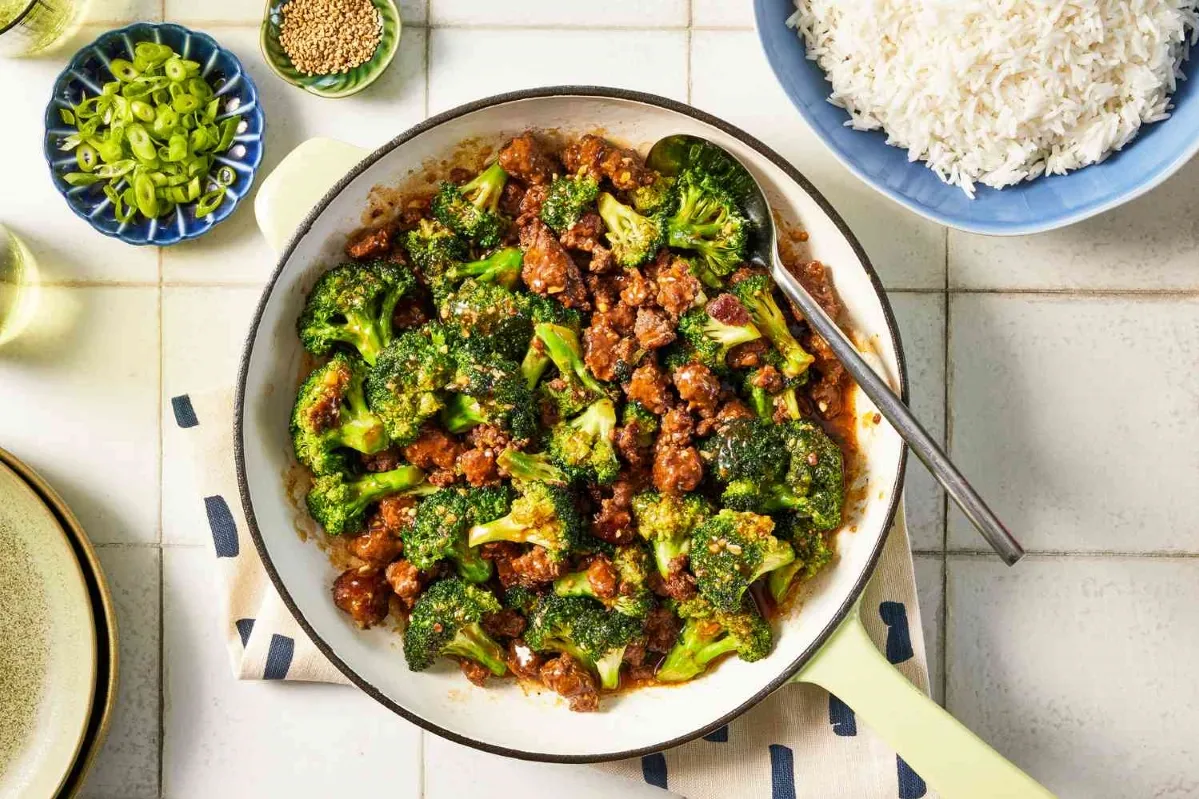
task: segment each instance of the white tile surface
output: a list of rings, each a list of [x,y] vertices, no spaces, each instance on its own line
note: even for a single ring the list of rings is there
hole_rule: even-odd
[[[945,350],[944,345],[945,313],[945,295],[892,292],[889,296],[898,321],[907,362],[910,391],[910,407],[932,436],[944,443]],[[944,509],[941,489],[921,462],[909,451],[904,493],[909,535],[915,550],[942,550]]]
[[[164,544],[211,544],[202,501],[193,491],[192,473],[187,446],[173,416],[171,398],[181,394],[233,387],[246,333],[260,294],[258,288],[210,287],[167,287],[163,297],[163,416],[162,523]]]
[[[266,152],[259,173],[259,182],[299,143],[316,136],[327,136],[371,149],[395,137],[424,117],[424,29],[412,28],[404,33],[406,44],[384,76],[357,96],[335,100],[317,97],[282,82],[269,71],[258,53],[258,33],[256,27],[209,27],[209,32],[240,57],[258,86],[267,120]],[[277,260],[258,233],[252,210],[256,191],[242,201],[236,214],[207,236],[163,250],[163,275],[166,282],[235,282],[262,285],[273,270]]]
[[[1189,367],[1199,346],[1199,305],[1192,300],[1035,296],[959,295],[951,303],[951,446],[954,459],[1028,548],[1055,551],[1199,551],[1199,507],[1194,502],[1199,445],[1199,375]],[[949,519],[950,546],[980,549],[980,542],[960,513],[952,509]]]
[[[158,541],[158,303],[155,289],[102,287],[74,288],[44,288],[35,325],[0,351],[0,429],[0,442],[44,475],[68,501],[95,543]]]
[[[1193,665],[1199,657],[1199,629],[1194,622],[1194,609],[1199,602],[1199,561],[1150,558],[1030,558],[1011,570],[991,558],[951,558],[949,566],[948,707],[966,724],[1062,797],[1146,798],[1194,796],[1199,787],[1199,689]]]
[[[955,287],[997,289],[1194,289],[1199,287],[1199,220],[1192,211],[1199,201],[1199,162],[1192,162],[1156,190],[1118,209],[1073,226],[1034,237],[1007,238],[978,236],[950,231],[950,280]]]
[[[576,30],[548,32],[543,30],[432,29],[430,47],[429,112],[436,113],[474,99],[511,90],[553,84],[595,84],[634,89],[687,100],[687,34],[682,31],[630,31]],[[512,54],[509,58],[496,58],[496,52]]]
[[[202,3],[195,0],[162,0],[165,4],[167,19],[185,22],[223,23],[259,23],[263,18],[265,3],[251,2],[244,0],[206,0]],[[421,25],[425,23],[428,0],[398,0],[401,18],[404,23],[411,25]],[[406,39],[409,31],[403,30],[401,36],[401,48],[410,45],[411,41]]]
[[[159,796],[160,626],[160,551],[155,547],[101,546],[98,554],[114,600],[119,637],[118,692],[108,736],[82,791],[83,799],[154,799]]]
[[[691,17],[692,25],[697,28],[708,27],[754,27],[753,0],[691,0],[692,6]]]
[[[942,633],[944,616],[943,607],[943,593],[944,577],[942,555],[914,555],[915,573],[929,675],[931,696],[937,701],[943,704],[942,687]]]
[[[697,31],[693,33],[691,63],[692,103],[750,131],[776,150],[807,176],[844,218],[863,245],[888,289],[942,289],[945,283],[945,229],[910,214],[868,188],[844,169],[809,129],[775,81],[752,31]]]
[[[86,25],[103,24],[113,27],[117,24],[143,20],[150,21],[162,19],[162,0],[91,0],[86,6],[84,21]],[[63,49],[67,53],[74,52],[64,45]]]
[[[216,612],[215,564],[209,550],[192,547],[165,548],[165,648],[166,664],[163,793],[172,799],[265,796],[342,796],[350,788],[355,795],[376,795],[399,799],[419,797],[421,770],[421,732],[352,687],[296,683],[238,682],[232,676]]]
[[[500,27],[519,27],[524,25],[578,27],[685,27],[687,23],[687,0],[609,0],[603,3],[567,2],[560,0],[509,0],[503,3],[474,0],[431,0],[430,19],[432,25],[486,25]]]
[[[433,735],[425,735],[425,799],[458,799],[493,795],[497,786],[503,786],[508,792],[532,799],[551,799],[568,796],[572,799],[607,799],[618,796],[634,799],[668,799],[677,795],[651,786],[604,773],[587,765],[568,766],[518,761],[484,753],[445,740]]]

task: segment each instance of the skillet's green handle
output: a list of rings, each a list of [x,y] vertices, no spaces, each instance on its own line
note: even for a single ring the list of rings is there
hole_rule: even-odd
[[[878,650],[869,637],[856,607],[794,680],[818,684],[845,702],[931,786],[945,799],[1051,799],[1054,795],[1003,757],[909,682]]]
[[[255,213],[259,228],[273,252],[281,253],[305,217],[330,188],[334,186],[348,171],[365,157],[368,151],[340,141],[326,138],[314,138],[300,144],[260,183],[255,202]]]

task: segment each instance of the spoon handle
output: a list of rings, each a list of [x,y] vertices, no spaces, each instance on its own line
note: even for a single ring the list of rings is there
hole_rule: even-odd
[[[900,399],[862,357],[852,342],[781,262],[776,250],[774,254],[773,278],[783,291],[799,308],[810,325],[827,341],[837,358],[879,410],[932,473],[970,521],[1007,565],[1014,565],[1025,553],[1021,546]]]

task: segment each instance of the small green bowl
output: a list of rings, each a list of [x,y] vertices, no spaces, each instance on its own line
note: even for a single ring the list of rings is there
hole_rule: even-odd
[[[268,0],[260,34],[260,47],[266,62],[281,79],[318,96],[330,98],[348,97],[364,89],[380,77],[390,64],[396,54],[401,36],[402,21],[394,0],[371,0],[381,17],[383,27],[379,45],[373,57],[365,63],[344,73],[328,75],[305,75],[296,69],[279,40],[284,8],[290,0]]]

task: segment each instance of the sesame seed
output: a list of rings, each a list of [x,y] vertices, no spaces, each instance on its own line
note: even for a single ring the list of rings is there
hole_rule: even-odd
[[[378,49],[382,32],[382,18],[370,0],[291,0],[284,7],[279,39],[284,50],[298,71],[306,75],[322,75],[344,73],[369,61]]]

